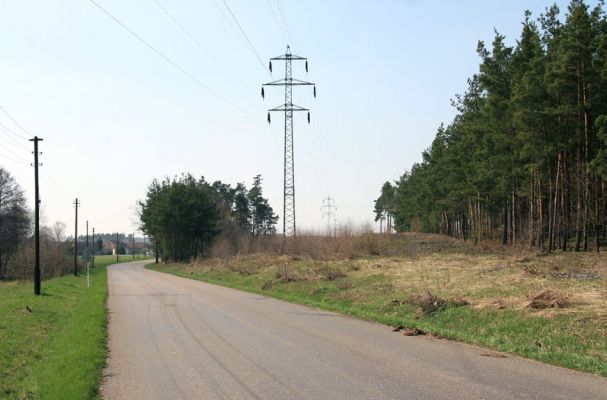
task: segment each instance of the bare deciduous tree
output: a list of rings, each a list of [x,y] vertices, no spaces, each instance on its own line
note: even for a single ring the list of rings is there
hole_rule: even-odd
[[[26,201],[22,190],[8,171],[0,167],[0,279],[5,277],[9,259],[17,250],[22,242],[28,237],[30,229],[30,218],[29,213],[26,207]]]

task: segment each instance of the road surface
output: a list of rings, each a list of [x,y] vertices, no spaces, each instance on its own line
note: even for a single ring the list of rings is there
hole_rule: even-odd
[[[406,337],[386,326],[361,321],[336,314],[287,303],[261,296],[143,269],[144,261],[109,266],[109,357],[101,392],[105,399],[426,399],[607,399],[607,379],[552,366],[509,355],[505,358],[494,357],[495,353],[471,345],[424,337]]]

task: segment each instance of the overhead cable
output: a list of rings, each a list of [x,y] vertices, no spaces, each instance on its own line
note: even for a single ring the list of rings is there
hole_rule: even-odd
[[[17,120],[1,105],[0,104],[0,109],[8,116],[19,129],[25,133],[30,136],[33,136],[17,122]],[[18,134],[13,131],[13,133],[23,139],[28,140],[28,137]]]
[[[10,144],[14,147],[20,150],[28,152],[31,150],[20,144],[21,139],[22,138],[14,134],[6,127],[1,123],[0,124],[0,132],[4,132],[4,133],[8,134],[5,136],[6,142]],[[8,135],[9,134],[14,135],[15,137]]]
[[[66,193],[57,182],[53,177],[48,170],[49,169],[42,168],[42,170],[47,177],[48,179],[51,183],[67,200],[71,200],[71,197],[66,194]]]
[[[29,164],[29,162],[22,161],[5,155],[5,154],[0,153],[0,164],[3,159],[6,159],[19,164]]]
[[[265,71],[269,73],[269,71],[266,66],[265,64],[259,55],[256,49],[252,43],[236,17],[229,6],[226,0],[222,0],[223,3],[227,9],[246,41],[250,48],[251,49]]]
[[[16,153],[9,148],[4,145],[5,144],[0,143],[0,147],[11,154],[12,154],[12,156],[16,157],[21,160],[28,163],[31,161],[29,160],[28,160],[22,156]]]
[[[297,47],[292,35],[291,34],[288,25],[286,16],[279,0],[275,0],[277,7],[282,18],[285,29],[290,40],[293,48],[296,52],[298,51]]]
[[[154,0],[154,2],[167,16],[176,25],[202,50],[221,67],[225,71],[238,81],[245,87],[250,91],[255,92],[254,89],[245,82],[234,73],[218,59],[193,35],[164,7],[160,3],[158,0]]]
[[[235,108],[241,112],[255,119],[257,119],[254,115],[243,109],[234,103],[225,98],[187,71],[163,53],[158,50],[134,31],[100,5],[94,0],[88,0],[95,6],[113,20],[124,29],[154,52],[160,57],[195,83],[209,92],[221,100]]]
[[[288,44],[289,40],[283,29],[279,20],[270,1],[271,0],[266,0],[266,2],[272,14],[274,20],[280,31],[280,32],[284,39],[286,44]]]

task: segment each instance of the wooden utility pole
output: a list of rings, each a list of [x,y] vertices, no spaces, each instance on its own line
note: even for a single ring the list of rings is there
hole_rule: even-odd
[[[41,282],[40,259],[39,220],[40,219],[39,212],[39,206],[40,202],[39,195],[39,181],[38,142],[44,140],[36,136],[29,141],[34,142],[34,158],[35,180],[35,257],[34,280],[34,285],[35,295],[41,295]]]
[[[77,260],[78,254],[78,208],[80,204],[78,198],[76,198],[74,203],[75,207],[75,224],[74,245],[74,276],[78,276],[78,258]]]
[[[115,247],[116,255],[116,261],[119,262],[119,235],[117,231],[116,236],[116,249]]]
[[[95,252],[96,248],[95,241],[95,229],[93,226],[92,231],[92,245],[93,249],[92,256],[92,267],[94,267],[95,263]]]
[[[134,261],[135,259],[135,235],[133,232],[132,239],[132,257]]]

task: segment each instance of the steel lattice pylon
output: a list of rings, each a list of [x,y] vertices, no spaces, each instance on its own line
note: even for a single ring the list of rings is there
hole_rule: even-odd
[[[287,49],[286,54],[270,59],[270,71],[272,71],[272,61],[278,60],[285,61],[285,78],[280,80],[270,82],[262,85],[262,96],[265,96],[263,86],[285,86],[285,91],[284,104],[268,110],[268,122],[270,122],[270,112],[277,111],[284,112],[284,177],[283,210],[283,234],[286,236],[296,236],[295,202],[295,183],[293,117],[293,112],[298,111],[308,111],[308,122],[310,122],[310,117],[309,110],[293,104],[292,99],[292,92],[293,86],[306,85],[314,85],[314,95],[316,95],[315,84],[292,78],[292,61],[305,61],[306,71],[308,70],[308,66],[307,59],[291,54],[289,45]]]
[[[288,236],[296,235],[295,200],[294,160],[293,135],[293,111],[292,107],[285,107],[284,116],[284,123],[285,127],[284,138],[284,176],[283,221],[283,235]],[[285,65],[285,82],[292,82],[292,60],[286,56]],[[288,83],[285,87],[285,105],[292,105],[292,85]],[[288,46],[286,55],[290,54]]]

